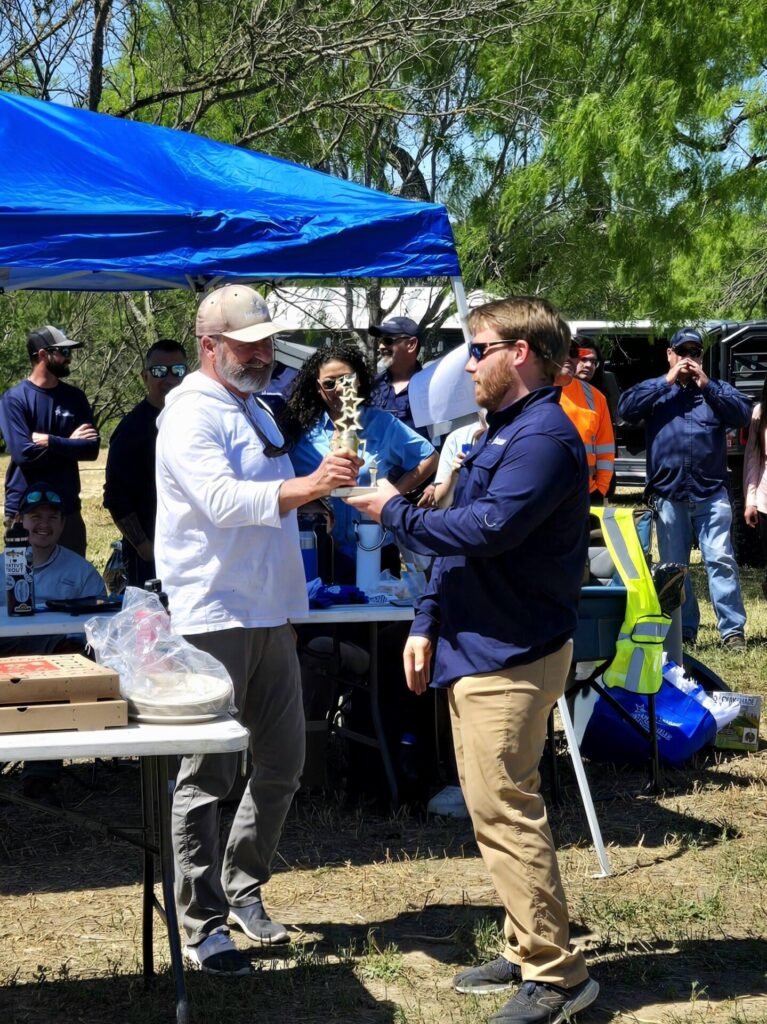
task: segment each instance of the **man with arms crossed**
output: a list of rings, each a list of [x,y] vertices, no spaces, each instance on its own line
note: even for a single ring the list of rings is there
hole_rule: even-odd
[[[227,796],[235,780],[239,758],[230,754],[183,757],[173,798],[172,825],[176,873],[176,897],[189,960],[210,974],[250,974],[250,961],[230,940],[227,923],[231,918],[254,943],[269,944],[289,941],[286,929],[268,918],[260,896],[303,765],[305,732],[299,666],[290,617],[306,613],[308,605],[295,508],[355,482],[360,461],[350,454],[331,453],[310,476],[295,479],[282,437],[267,408],[254,396],[269,383],[273,357],[272,337],[282,326],[272,321],[264,299],[248,286],[228,285],[210,292],[199,305],[196,328],[201,366],[170,393],[158,421],[155,563],[168,595],[174,630],[224,663],[234,683],[239,720],[249,729],[253,770],[235,816],[222,861],[219,845],[219,802]]]
[[[570,661],[580,584],[587,553],[589,481],[584,448],[575,428],[559,406],[559,391],[552,383],[569,350],[569,327],[549,303],[539,298],[515,298],[489,303],[472,310],[468,323],[474,336],[466,369],[474,379],[476,402],[488,410],[488,431],[464,460],[450,510],[414,509],[384,481],[373,497],[349,499],[392,531],[397,540],[416,552],[438,555],[430,582],[419,604],[404,654],[407,685],[420,694],[429,686],[447,687],[460,781],[482,855],[506,912],[504,954],[490,963],[459,973],[452,983],[458,992],[482,994],[519,986],[516,993],[490,1020],[510,1024],[556,1024],[593,1003],[599,985],[589,978],[582,952],[570,948],[567,908],[540,786],[539,768],[549,712],[563,692]]]
[[[54,487],[62,498],[65,518],[61,544],[84,557],[86,552],[86,528],[81,514],[79,461],[96,461],[99,452],[100,438],[93,424],[93,413],[83,391],[63,381],[70,373],[73,351],[83,344],[70,339],[55,326],[47,325],[28,333],[27,348],[32,367],[28,377],[3,395],[0,405],[0,425],[11,459],[6,473],[5,490],[6,526],[18,512],[22,495],[32,485],[44,480]]]

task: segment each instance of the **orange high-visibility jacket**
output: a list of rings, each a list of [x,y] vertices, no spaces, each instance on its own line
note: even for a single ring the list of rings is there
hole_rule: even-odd
[[[603,495],[607,493],[614,470],[615,452],[614,432],[606,399],[602,393],[587,382],[574,378],[567,386],[562,389],[561,406],[576,427],[585,445],[590,479],[590,492],[597,490]]]

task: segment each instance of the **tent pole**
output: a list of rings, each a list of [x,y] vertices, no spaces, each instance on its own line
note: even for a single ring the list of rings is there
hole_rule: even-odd
[[[471,340],[471,336],[468,325],[468,320],[469,310],[463,283],[461,276],[450,277],[450,281],[464,338],[468,345]]]

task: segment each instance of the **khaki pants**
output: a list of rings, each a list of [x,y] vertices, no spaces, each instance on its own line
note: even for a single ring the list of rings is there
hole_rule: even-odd
[[[480,850],[506,913],[504,956],[521,967],[523,979],[571,987],[584,981],[588,974],[582,953],[570,950],[568,913],[553,842],[540,789],[539,764],[544,747],[548,714],[563,692],[572,652],[571,642],[539,661],[494,673],[460,678],[450,689],[449,702],[459,777]]]

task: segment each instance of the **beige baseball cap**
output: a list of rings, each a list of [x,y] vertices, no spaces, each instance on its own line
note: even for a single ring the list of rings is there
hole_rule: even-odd
[[[195,332],[197,337],[218,335],[244,342],[256,342],[291,328],[288,324],[272,320],[265,300],[257,291],[246,285],[232,284],[217,288],[203,298],[198,307]]]

